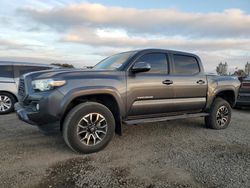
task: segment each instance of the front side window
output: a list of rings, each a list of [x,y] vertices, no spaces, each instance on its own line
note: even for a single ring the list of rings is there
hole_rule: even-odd
[[[149,63],[151,66],[151,68],[149,72],[146,73],[164,73],[164,74],[168,73],[168,63],[166,54],[160,53],[150,53],[152,54],[148,54],[144,55],[137,60],[137,62],[142,62]]]
[[[174,74],[189,75],[191,75],[199,73],[200,71],[198,62],[195,57],[183,55],[175,55],[177,54],[173,55],[174,63],[173,68],[174,66]]]
[[[13,66],[9,65],[0,65],[0,77],[3,78],[13,78]]]

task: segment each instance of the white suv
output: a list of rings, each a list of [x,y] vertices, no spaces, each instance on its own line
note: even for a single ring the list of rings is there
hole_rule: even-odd
[[[25,63],[21,62],[12,62],[0,61],[0,115],[2,114],[6,114],[12,112],[14,109],[14,105],[17,101],[18,86],[19,82],[19,77],[23,74],[31,72],[49,69],[58,68],[58,67],[50,65],[44,64]]]

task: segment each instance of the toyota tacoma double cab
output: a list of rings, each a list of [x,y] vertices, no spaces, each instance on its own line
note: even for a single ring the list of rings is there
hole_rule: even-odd
[[[122,124],[132,124],[149,123],[177,119],[200,117],[204,117],[206,127],[214,129],[225,129],[229,124],[231,120],[231,108],[235,105],[240,83],[238,79],[231,77],[207,76],[204,72],[203,66],[199,57],[190,53],[158,49],[146,49],[121,53],[109,57],[103,60],[91,69],[72,69],[68,70],[64,69],[42,71],[26,74],[20,79],[19,90],[19,101],[15,106],[18,117],[29,124],[36,125],[42,129],[55,126],[55,122],[59,122],[63,137],[66,143],[72,150],[82,153],[89,153],[96,152],[104,148],[110,141],[115,132],[120,135],[122,134]]]

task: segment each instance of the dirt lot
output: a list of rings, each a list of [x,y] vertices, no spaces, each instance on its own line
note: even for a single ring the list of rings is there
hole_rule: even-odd
[[[203,119],[200,118],[134,126],[124,127],[124,134],[122,137],[116,136],[105,150],[95,154],[87,155],[78,155],[70,151],[64,143],[60,133],[49,136],[45,136],[36,128],[21,122],[16,118],[15,114],[0,116],[0,187],[107,187],[250,187],[250,110],[243,110],[241,111],[234,111],[232,123],[228,129],[219,131],[211,130],[204,128]]]

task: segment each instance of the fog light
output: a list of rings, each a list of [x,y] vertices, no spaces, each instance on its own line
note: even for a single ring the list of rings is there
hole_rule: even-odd
[[[40,105],[38,104],[36,104],[36,110],[39,111],[40,107]]]

